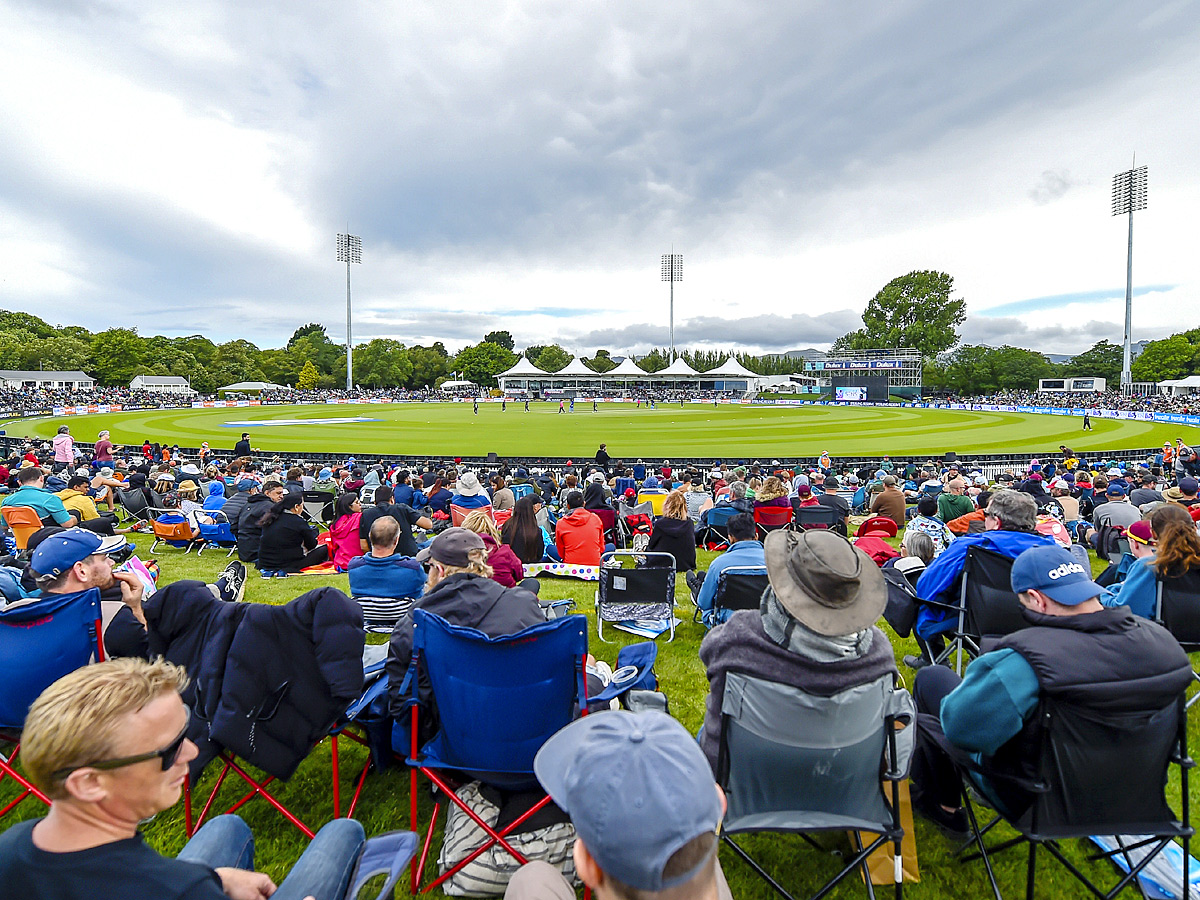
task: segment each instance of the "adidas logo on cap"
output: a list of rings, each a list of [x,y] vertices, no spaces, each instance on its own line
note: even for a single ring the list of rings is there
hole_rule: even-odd
[[[1074,574],[1086,574],[1083,566],[1078,563],[1073,562],[1071,563],[1063,563],[1047,572],[1047,578],[1054,580]]]

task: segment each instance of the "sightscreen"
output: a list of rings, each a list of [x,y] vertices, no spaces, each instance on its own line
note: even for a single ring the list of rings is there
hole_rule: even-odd
[[[864,402],[885,402],[889,400],[889,377],[885,374],[854,374],[831,377],[831,385],[835,401]]]

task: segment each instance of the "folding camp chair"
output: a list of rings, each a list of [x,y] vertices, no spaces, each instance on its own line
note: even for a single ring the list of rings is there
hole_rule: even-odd
[[[617,527],[620,540],[613,543],[617,545],[623,545],[627,547],[631,545],[634,532],[631,523],[631,517],[644,516],[651,520],[654,514],[652,504],[648,503],[629,505],[622,500],[618,500],[617,511]]]
[[[707,504],[712,503],[714,498],[710,492],[689,491],[685,496],[688,516],[694,523],[698,524],[701,516],[701,509]]]
[[[1031,776],[1018,776],[980,764],[948,744],[943,745],[964,775],[963,796],[973,836],[963,849],[974,845],[978,849],[960,860],[983,859],[995,898],[1001,898],[990,856],[1023,842],[1029,845],[1026,873],[1026,899],[1034,898],[1037,849],[1042,846],[1096,897],[1115,898],[1167,846],[1182,838],[1182,892],[1173,896],[1192,897],[1194,888],[1189,885],[1190,819],[1189,769],[1195,764],[1188,756],[1184,695],[1159,711],[1128,713],[1108,711],[1102,716],[1043,694],[1036,712],[1038,726],[1035,773]],[[1117,863],[1126,873],[1108,893],[1101,890],[1064,854],[1058,843],[1062,839],[1110,835],[1115,847],[1090,857]],[[998,815],[980,829],[967,781],[979,777],[987,779],[997,793],[1004,791],[1010,803],[1025,806],[1019,813]],[[1182,821],[1171,810],[1164,793],[1172,765],[1179,767]],[[1017,830],[1018,836],[989,847],[983,839],[1001,819]]]
[[[237,548],[237,539],[233,533],[231,525],[223,514],[218,511],[211,511],[207,513],[215,520],[213,524],[199,523],[200,541],[197,551],[198,556],[202,554],[204,550],[215,546],[222,549],[228,549],[227,558],[233,555]]]
[[[5,687],[0,693],[0,744],[13,744],[13,750],[7,755],[0,753],[0,782],[11,777],[19,786],[17,796],[0,809],[1,818],[31,795],[49,805],[49,799],[16,769],[20,745],[20,733],[30,706],[43,690],[59,678],[88,664],[105,659],[99,593],[95,589],[74,595],[53,595],[21,601],[0,609],[0,681]]]
[[[729,519],[738,514],[739,510],[731,506],[725,507],[715,506],[707,511],[707,522],[701,534],[701,544],[705,545],[711,542],[719,544],[728,544],[727,524]]]
[[[37,512],[32,507],[14,506],[0,507],[0,514],[12,531],[18,550],[27,549],[29,537],[43,527],[43,523]]]
[[[649,503],[651,507],[652,515],[657,516],[661,515],[667,492],[652,492],[648,493],[640,492],[635,499],[638,505]]]
[[[798,498],[793,498],[792,504],[796,529],[802,531],[811,529],[826,530],[835,529],[841,518],[836,509],[819,504],[806,506],[800,506]]]
[[[675,561],[671,553],[617,550],[603,554],[598,572],[596,607],[598,635],[602,641],[608,642],[603,636],[603,623],[643,620],[667,621],[670,634],[669,641],[674,639]],[[643,557],[646,564],[641,567],[622,568],[621,563],[628,562],[633,564]]]
[[[422,890],[432,890],[497,843],[523,865],[527,860],[504,838],[550,802],[548,795],[500,831],[489,826],[459,799],[441,771],[450,769],[499,788],[526,790],[539,788],[533,770],[533,758],[546,740],[588,707],[584,672],[587,654],[587,618],[577,614],[533,626],[515,634],[492,638],[474,629],[453,626],[422,609],[414,610],[413,652],[407,677],[410,688],[410,811],[413,831],[417,831],[418,772],[434,783],[446,800],[459,806],[489,836],[479,848]],[[418,747],[421,674],[426,677],[439,716],[436,736]],[[423,878],[424,868],[441,805],[440,798],[435,804],[418,865],[411,874],[411,891],[415,896]]]
[[[310,523],[315,524],[320,528],[327,528],[332,519],[335,499],[333,494],[323,491],[304,491],[302,495],[304,504],[303,509],[303,518]]]
[[[896,898],[902,897],[902,875],[899,782],[906,778],[914,734],[915,708],[907,691],[894,688],[891,674],[827,697],[805,694],[797,688],[760,679],[741,672],[728,673],[722,698],[717,778],[729,801],[721,838],[777,892],[789,900],[793,896],[732,838],[737,834],[759,832],[812,833],[826,831],[851,831],[855,852],[836,875],[812,896],[822,897],[849,874],[861,868],[870,896],[874,895],[865,861],[876,849],[892,843]],[[864,848],[861,832],[879,835]],[[897,732],[899,721],[909,726]]]
[[[613,509],[590,509],[601,521],[604,534],[604,539],[606,543],[611,543],[615,546],[618,546],[617,515]]]
[[[635,479],[622,476],[614,479],[614,486],[613,490],[615,495],[623,497],[627,490],[632,489],[636,492],[637,488],[637,483]]]
[[[753,513],[756,529],[762,538],[771,531],[789,528],[793,520],[793,510],[790,505],[786,507],[756,507]]]
[[[183,549],[185,554],[194,546],[199,546],[199,537],[193,535],[192,527],[187,518],[177,511],[170,511],[150,521],[155,538],[150,547],[149,552],[153,553],[159,545],[164,543],[177,549]]]
[[[518,500],[526,496],[532,495],[535,489],[533,483],[510,484],[510,488],[514,496],[514,500]]]
[[[725,609],[731,612],[747,609],[759,610],[763,593],[769,585],[766,566],[729,566],[718,573],[717,589],[713,599],[713,610]]]
[[[1155,620],[1170,631],[1186,652],[1193,653],[1200,651],[1200,572],[1189,572],[1180,577],[1172,578],[1157,577]],[[1189,709],[1200,697],[1200,691],[1186,702]],[[1194,673],[1194,678],[1200,682],[1200,674]]]
[[[450,505],[451,523],[453,527],[461,527],[463,521],[470,513],[474,512],[478,509],[486,510],[490,517],[495,518],[490,504],[482,507],[474,507],[468,508],[452,504]]]
[[[139,522],[149,520],[158,512],[165,512],[169,511],[164,508],[156,512],[151,506],[142,490],[130,490],[114,489],[118,503],[118,508],[121,512],[119,517],[123,524],[131,520]]]
[[[895,537],[898,532],[898,527],[896,522],[890,518],[885,516],[872,516],[860,524],[855,534],[855,537],[861,537],[872,532],[881,532],[886,533],[888,537]]]
[[[502,527],[512,516],[512,509],[498,510],[493,510],[493,519],[498,528]]]
[[[950,613],[958,622],[950,632],[950,641],[934,662],[942,663],[956,653],[956,671],[961,675],[964,653],[972,658],[980,656],[983,636],[1004,636],[1028,626],[1020,601],[1012,590],[1010,577],[1013,559],[977,545],[968,549],[961,578],[959,601],[957,605],[925,600],[921,601],[924,605]]]

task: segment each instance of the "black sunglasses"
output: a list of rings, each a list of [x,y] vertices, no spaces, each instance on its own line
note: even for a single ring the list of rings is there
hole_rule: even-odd
[[[183,744],[187,737],[187,726],[170,744],[164,748],[146,753],[128,757],[94,762],[58,770],[51,774],[51,780],[59,780],[64,778],[72,772],[84,768],[91,768],[108,770],[125,767],[157,758],[161,760],[161,771],[167,771],[176,763]]]

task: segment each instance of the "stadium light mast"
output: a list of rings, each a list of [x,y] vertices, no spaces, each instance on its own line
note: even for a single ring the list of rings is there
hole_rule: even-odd
[[[670,282],[670,306],[669,317],[671,363],[676,359],[673,325],[673,283],[682,281],[683,255],[671,253],[662,255],[662,281]]]
[[[1147,166],[1136,167],[1136,155],[1133,168],[1114,175],[1112,185],[1112,216],[1128,214],[1127,286],[1126,291],[1124,344],[1121,384],[1122,392],[1127,395],[1132,393],[1131,352],[1133,226],[1133,212],[1147,209]]]
[[[351,282],[351,264],[361,264],[361,256],[362,244],[360,237],[346,233],[338,233],[337,238],[337,244],[338,262],[346,262],[346,339],[347,361],[346,390],[353,391],[352,358]]]

